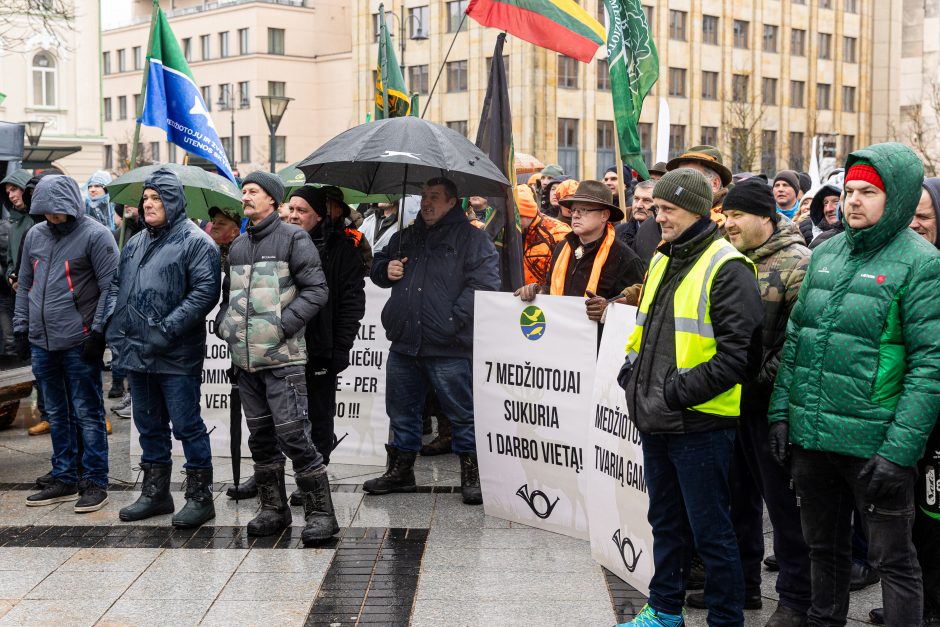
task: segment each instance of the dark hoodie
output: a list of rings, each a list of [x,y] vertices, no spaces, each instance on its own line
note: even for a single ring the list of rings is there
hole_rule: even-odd
[[[199,375],[202,367],[206,342],[206,317],[220,300],[220,252],[209,236],[185,216],[186,201],[182,184],[174,171],[160,167],[145,181],[144,189],[156,190],[166,211],[166,224],[160,227],[148,227],[129,240],[121,253],[118,271],[108,293],[107,307],[102,318],[107,323],[107,336],[110,344],[119,350],[118,366],[123,370],[156,374]]]
[[[2,198],[4,207],[9,210],[10,227],[9,232],[9,241],[5,261],[5,276],[9,277],[17,273],[21,245],[27,232],[35,223],[34,219],[28,215],[28,210],[25,206],[18,209],[12,206],[5,188],[7,182],[14,185],[25,191],[30,180],[30,175],[26,170],[18,169],[0,181],[0,189],[2,189]]]
[[[570,180],[571,176],[563,175],[558,177],[551,179],[547,185],[542,189],[541,204],[541,212],[554,218],[561,219],[570,225],[570,217],[566,220],[561,216],[559,207],[550,205],[550,193],[552,188],[566,180]]]
[[[930,198],[936,215],[938,234],[934,243],[935,247],[940,248],[940,177],[934,177],[930,178],[924,178],[923,187],[927,191]]]
[[[30,215],[65,214],[68,220],[61,224],[41,223],[29,230],[23,242],[23,263],[20,271],[14,319],[14,333],[29,333],[30,343],[48,351],[65,350],[81,345],[92,330],[102,332],[100,317],[105,308],[107,291],[118,262],[117,249],[107,228],[85,216],[84,205],[78,184],[69,177],[57,175],[43,178],[36,186],[30,209]]]
[[[824,213],[824,201],[826,197],[835,195],[842,197],[842,188],[832,184],[825,184],[817,191],[810,205],[810,219],[800,224],[801,231],[809,246],[813,248],[828,239],[845,230],[841,218],[841,207],[837,214],[837,220],[835,224],[830,224],[826,221]],[[803,225],[807,222],[812,226],[808,230]]]

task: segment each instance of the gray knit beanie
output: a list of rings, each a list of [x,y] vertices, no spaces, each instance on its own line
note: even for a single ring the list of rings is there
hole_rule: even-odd
[[[702,173],[690,168],[678,168],[668,172],[657,181],[653,190],[653,198],[660,198],[700,216],[709,216],[712,207],[713,195],[709,180]]]
[[[245,177],[242,181],[242,188],[249,183],[253,183],[258,185],[270,196],[275,200],[275,210],[283,202],[285,190],[283,183],[279,176],[262,170],[258,170]]]

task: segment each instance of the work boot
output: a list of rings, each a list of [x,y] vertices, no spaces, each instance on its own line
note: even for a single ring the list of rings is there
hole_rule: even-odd
[[[258,495],[258,490],[254,476],[251,476],[243,482],[242,482],[237,486],[230,486],[226,491],[226,496],[237,501],[245,499],[254,498]]]
[[[292,518],[287,499],[283,464],[265,465],[254,465],[255,472],[254,476],[257,486],[260,502],[260,513],[247,524],[247,533],[251,536],[267,536],[275,534],[290,526]]]
[[[704,564],[701,559],[697,554],[694,554],[691,560],[691,564],[686,586],[686,590],[700,590],[704,589],[705,579],[705,571]]]
[[[779,571],[779,565],[777,559],[775,555],[770,555],[763,559],[763,563],[764,565],[769,572],[775,572]]]
[[[186,469],[186,476],[185,505],[172,519],[173,526],[177,528],[191,528],[198,527],[215,517],[212,489],[213,469]]]
[[[387,444],[385,446],[388,457],[386,472],[380,477],[368,480],[363,483],[363,488],[367,493],[380,495],[396,492],[416,492],[416,482],[413,468],[416,456],[415,452],[404,451]]]
[[[122,398],[125,393],[125,388],[124,381],[120,379],[114,379],[107,395],[109,399]]]
[[[764,627],[804,627],[807,623],[807,614],[782,605],[778,603],[777,608],[768,620]]]
[[[113,428],[111,423],[109,419],[105,417],[105,422],[107,435],[112,435],[113,431]]]
[[[857,591],[880,582],[880,576],[876,570],[865,564],[857,562],[853,562],[851,570],[850,583],[850,591]]]
[[[141,520],[155,516],[174,513],[175,507],[170,491],[170,483],[172,468],[172,464],[159,464],[141,463],[140,467],[144,474],[141,495],[134,503],[121,509],[119,513],[120,520],[128,522]]]
[[[434,440],[421,447],[421,456],[434,456],[452,452],[452,428],[451,423],[445,416],[441,415],[437,417],[438,433]]]
[[[42,420],[32,427],[27,430],[29,436],[44,435],[50,433],[50,423],[46,420]]]
[[[305,527],[302,533],[302,540],[305,545],[315,544],[327,540],[340,531],[332,501],[327,469],[324,465],[318,468],[295,476],[304,509]]]
[[[884,609],[879,607],[874,609],[870,610],[869,615],[870,622],[876,625],[884,625]]]
[[[460,453],[461,477],[461,488],[463,503],[470,505],[478,505],[482,504],[482,493],[480,485],[479,471],[476,453]]]

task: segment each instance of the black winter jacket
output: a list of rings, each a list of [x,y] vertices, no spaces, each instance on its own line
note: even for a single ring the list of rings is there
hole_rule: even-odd
[[[718,351],[709,361],[680,374],[676,367],[674,309],[673,299],[676,288],[708,246],[719,237],[717,226],[708,218],[704,218],[684,232],[676,242],[663,244],[658,250],[669,258],[665,274],[650,307],[638,356],[632,366],[627,360],[618,378],[625,391],[629,415],[643,434],[676,434],[712,431],[736,426],[738,420],[704,413],[690,409],[747,380],[759,367],[762,355],[761,330],[763,310],[758,283],[752,267],[735,259],[724,264],[715,276],[710,293],[710,313]]]
[[[470,358],[472,354],[474,297],[475,290],[494,291],[499,289],[498,255],[494,245],[487,234],[470,223],[458,205],[431,227],[427,227],[420,213],[412,226],[393,235],[387,247],[376,253],[371,272],[372,282],[381,287],[392,288],[391,296],[382,313],[382,321],[393,351],[412,356]],[[407,257],[403,278],[397,281],[388,280],[387,270],[390,260]]]
[[[661,228],[652,215],[651,217],[640,224],[635,235],[633,249],[636,253],[644,265],[644,269],[648,268],[650,262],[662,240]]]

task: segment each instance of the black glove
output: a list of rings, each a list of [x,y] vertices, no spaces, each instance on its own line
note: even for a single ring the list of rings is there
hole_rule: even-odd
[[[900,466],[875,453],[863,467],[858,476],[860,480],[869,482],[865,493],[869,501],[878,501],[892,497],[901,491],[912,478],[912,469]]]
[[[789,426],[787,421],[779,421],[771,424],[769,428],[769,442],[771,455],[779,465],[785,466],[789,456]]]
[[[96,331],[92,331],[87,337],[84,343],[80,357],[85,362],[94,365],[101,364],[106,346],[105,336],[100,332]]]
[[[344,351],[342,352],[334,352],[330,367],[331,374],[337,375],[341,373],[349,367],[349,351]]]
[[[31,349],[28,337],[28,333],[20,332],[14,334],[14,341],[16,354],[20,361],[25,361],[29,359],[31,355]]]

